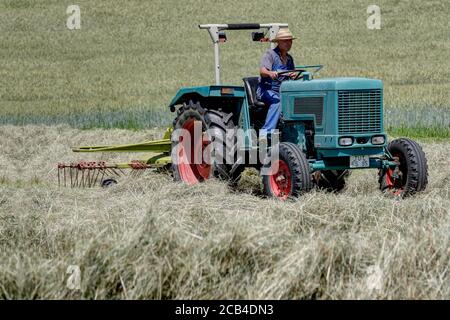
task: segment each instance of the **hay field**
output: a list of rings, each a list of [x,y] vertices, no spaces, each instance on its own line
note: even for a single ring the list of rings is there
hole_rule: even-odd
[[[0,170],[0,298],[87,298],[104,299],[165,298],[294,299],[303,298],[330,299],[351,298],[450,299],[449,269],[450,257],[450,150],[448,142],[421,142],[430,164],[429,189],[416,197],[400,201],[381,195],[377,188],[376,171],[357,171],[350,176],[347,190],[337,195],[314,191],[295,201],[283,202],[261,198],[260,178],[251,172],[244,177],[237,192],[230,191],[225,184],[214,180],[192,187],[172,182],[171,176],[149,172],[137,179],[125,179],[113,188],[74,189],[57,187],[55,163],[62,160],[82,159],[80,155],[71,155],[67,146],[88,141],[99,143],[110,141],[120,143],[160,137],[160,133],[152,130],[133,132],[125,130],[78,130],[67,127],[5,126],[0,128],[1,165]],[[78,265],[81,271],[81,290],[70,290],[67,286],[69,275],[65,273],[70,265]],[[121,160],[105,155],[83,155],[84,160],[99,159]]]

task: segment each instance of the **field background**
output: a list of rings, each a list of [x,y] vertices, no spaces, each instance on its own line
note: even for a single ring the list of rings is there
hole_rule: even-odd
[[[450,50],[449,17],[450,3],[446,1],[375,1],[382,9],[382,30],[369,30],[366,25],[368,1],[263,1],[244,2],[240,1],[168,0],[134,1],[61,1],[1,0],[0,6],[0,123],[15,124],[43,124],[68,123],[77,127],[117,127],[134,129],[168,125],[172,117],[167,111],[167,104],[180,87],[214,83],[213,50],[208,32],[197,28],[200,23],[287,22],[295,35],[299,37],[291,52],[298,64],[325,64],[320,76],[356,76],[383,79],[385,86],[386,124],[392,133],[405,133],[418,136],[439,136],[450,137]],[[269,45],[251,42],[249,32],[228,32],[229,41],[222,46],[222,82],[241,85],[243,77],[257,74],[260,56]],[[66,27],[66,7],[73,3],[79,4],[81,11],[81,30],[70,31]]]
[[[382,30],[368,30],[366,25],[368,1],[187,1],[48,1],[0,0],[0,298],[10,299],[19,298],[244,298],[375,298],[450,299],[450,141],[450,3],[446,1],[376,1],[382,12]],[[224,184],[214,180],[192,187],[174,183],[169,175],[148,173],[136,179],[126,178],[115,188],[82,190],[57,187],[55,164],[62,161],[99,159],[118,161],[136,157],[129,154],[74,155],[69,150],[72,145],[136,142],[160,137],[173,116],[167,109],[168,103],[179,87],[210,84],[214,81],[212,44],[206,31],[197,29],[199,23],[288,22],[293,33],[299,37],[291,52],[298,64],[325,64],[321,77],[356,76],[383,79],[385,87],[385,120],[391,138],[401,135],[416,138],[423,147],[429,162],[429,186],[423,194],[401,201],[379,194],[375,171],[356,171],[350,176],[347,189],[338,195],[314,191],[295,201],[285,202],[262,199],[260,177],[249,170],[234,193]],[[229,41],[222,46],[222,78],[225,83],[240,84],[242,77],[257,74],[258,62],[267,45],[250,42],[250,32],[228,32]],[[70,31],[65,27],[68,4],[79,4],[82,30]],[[68,265],[78,265],[81,269],[81,290],[67,289]]]

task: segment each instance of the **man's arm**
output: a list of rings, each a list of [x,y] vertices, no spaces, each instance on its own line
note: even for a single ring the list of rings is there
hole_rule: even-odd
[[[275,71],[270,71],[265,68],[266,67],[261,67],[260,69],[260,73],[261,77],[269,77],[274,80],[278,77],[278,73]]]
[[[262,56],[260,64],[260,73],[261,77],[269,77],[274,80],[278,77],[278,76],[277,72],[273,71],[271,71],[273,63],[273,58],[269,51],[268,51]]]

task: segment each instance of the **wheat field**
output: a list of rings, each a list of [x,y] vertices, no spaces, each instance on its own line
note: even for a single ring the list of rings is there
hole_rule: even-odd
[[[58,188],[55,168],[58,161],[105,159],[113,161],[128,159],[132,155],[84,154],[70,154],[69,145],[91,142],[96,144],[107,142],[122,143],[160,137],[161,131],[150,130],[135,132],[124,130],[80,130],[67,127],[3,126],[0,130],[1,161],[0,174],[0,298],[45,299],[224,299],[349,299],[450,299],[449,269],[450,257],[450,150],[448,142],[421,142],[430,164],[429,186],[425,192],[412,198],[400,200],[381,194],[377,188],[376,170],[354,171],[343,194],[335,194],[313,191],[294,201],[284,202],[262,198],[260,178],[255,172],[247,172],[236,190],[230,190],[225,183],[216,180],[190,187],[174,182],[169,174],[147,172],[139,178],[124,177],[117,186],[105,189]],[[67,268],[74,265],[81,269],[80,290],[69,290]]]

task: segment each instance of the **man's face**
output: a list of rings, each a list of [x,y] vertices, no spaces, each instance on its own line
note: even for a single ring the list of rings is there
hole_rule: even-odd
[[[278,40],[278,45],[281,50],[288,51],[291,49],[292,45],[292,40],[280,40],[279,42]]]

